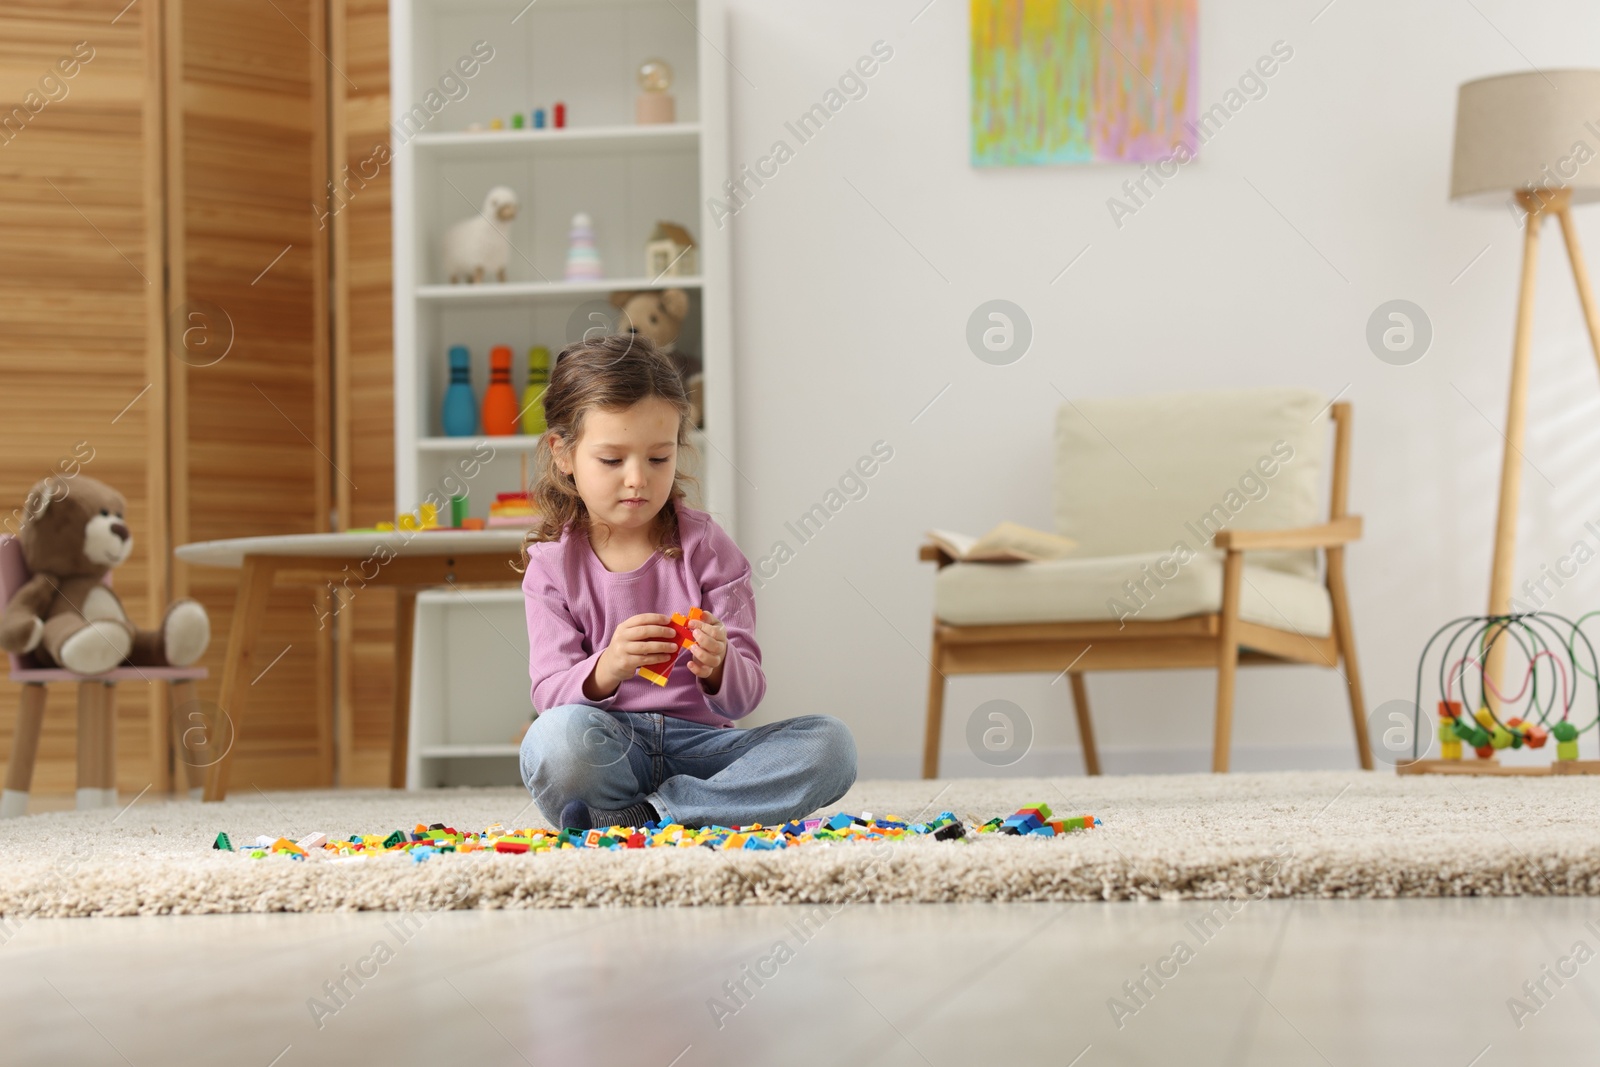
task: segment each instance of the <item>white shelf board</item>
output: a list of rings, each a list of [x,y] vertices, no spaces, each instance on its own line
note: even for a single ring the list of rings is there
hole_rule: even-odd
[[[436,605],[455,605],[468,602],[474,605],[508,603],[522,605],[525,598],[521,587],[486,587],[463,586],[447,589],[432,589],[420,591],[416,599],[419,606]]]
[[[460,437],[427,437],[418,439],[416,446],[420,452],[435,453],[475,452],[481,444],[488,444],[498,449],[503,448],[509,451],[535,451],[542,435],[515,434],[511,435],[483,435]],[[692,427],[689,431],[690,440],[698,447],[704,445],[704,431]]]
[[[692,150],[697,146],[701,130],[699,122],[645,125],[612,125],[604,126],[419,133],[411,141],[419,151],[455,154],[606,154],[632,152]]]
[[[504,448],[511,451],[536,449],[541,435],[520,435],[500,435],[460,437],[432,437],[420,438],[417,443],[418,450],[425,452],[474,452],[480,444],[487,443],[497,448]]]
[[[523,18],[533,18],[542,10],[582,8],[595,9],[662,6],[671,4],[675,7],[674,0],[537,0],[533,3],[528,0],[421,0],[420,7],[452,14],[467,13],[488,13],[496,15],[514,16],[513,21]]]
[[[417,753],[420,758],[469,758],[516,757],[520,751],[520,746],[509,743],[501,744],[450,744],[421,746]]]
[[[419,300],[443,304],[453,303],[525,302],[587,296],[604,296],[615,290],[639,290],[675,288],[698,289],[702,287],[702,279],[697,276],[680,277],[600,279],[596,281],[515,282],[471,284],[432,284],[416,286],[415,295]]]

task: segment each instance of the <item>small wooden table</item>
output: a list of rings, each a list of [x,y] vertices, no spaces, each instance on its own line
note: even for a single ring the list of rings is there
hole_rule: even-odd
[[[365,533],[323,533],[236,538],[183,545],[174,550],[178,559],[195,565],[241,569],[241,575],[229,635],[218,705],[232,720],[236,738],[241,728],[253,650],[274,582],[318,585],[358,573],[364,585],[396,588],[394,735],[390,765],[390,787],[404,788],[409,726],[412,644],[417,591],[430,586],[520,584],[522,576],[509,565],[519,558],[525,531],[519,527],[479,531],[444,530]],[[220,802],[227,793],[232,747],[209,767],[203,799]]]

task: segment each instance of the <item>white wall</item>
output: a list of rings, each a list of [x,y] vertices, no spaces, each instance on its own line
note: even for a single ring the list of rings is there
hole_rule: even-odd
[[[1433,628],[1455,615],[1484,610],[1521,238],[1509,212],[1466,209],[1447,202],[1456,85],[1475,76],[1540,67],[1600,66],[1600,26],[1581,2],[1376,5],[1326,0],[1201,0],[1200,109],[1211,106],[1278,39],[1295,50],[1255,99],[1119,230],[1105,204],[1137,167],[1100,165],[975,170],[969,163],[968,6],[960,0],[731,2],[732,163],[753,162],[782,137],[797,153],[732,217],[742,546],[754,562],[813,504],[880,438],[895,456],[757,595],[770,694],[756,721],[825,710],[853,727],[867,773],[915,773],[921,743],[933,567],[914,560],[921,532],[934,526],[981,532],[1002,519],[1051,526],[1050,432],[1059,388],[1071,397],[1283,383],[1343,393],[1356,406],[1352,508],[1367,518],[1367,538],[1349,554],[1354,611],[1370,706],[1412,695],[1416,656]],[[1541,258],[1518,582],[1566,551],[1600,515],[1600,381],[1553,222]],[[1235,723],[1236,766],[1355,765],[1341,679],[1329,671],[1276,668],[1244,672]],[[1114,770],[1202,767],[1211,734],[1211,674],[1091,675],[1100,741]],[[967,715],[985,699],[1013,699],[1033,718],[1037,751],[1018,768],[1076,768],[1066,683],[1030,675],[956,679],[950,686],[945,733],[947,770],[978,772],[962,737]],[[1424,307],[1436,332],[1428,356],[1408,368],[1383,364],[1366,348],[1364,326],[1376,305],[1401,296]],[[980,363],[963,340],[970,311],[992,297],[1021,304],[1036,331],[1030,353],[1011,367]],[[810,144],[784,129],[880,38],[895,54]],[[1600,604],[1600,563],[1583,570],[1549,606],[1572,615]],[[1578,209],[1582,239],[1600,257],[1600,207]]]

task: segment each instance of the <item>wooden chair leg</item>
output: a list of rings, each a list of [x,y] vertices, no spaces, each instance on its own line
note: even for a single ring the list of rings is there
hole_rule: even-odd
[[[175,683],[162,681],[151,691],[148,736],[150,759],[149,769],[152,792],[159,794],[171,793],[174,788],[173,776],[177,765],[172,759],[172,738],[173,716],[170,711],[175,705],[173,695]]]
[[[102,686],[103,690],[100,700],[101,727],[103,740],[100,751],[100,769],[98,777],[102,793],[102,807],[115,807],[117,803],[116,770],[117,726],[116,703],[117,692],[115,684],[107,683]]]
[[[183,709],[191,705],[198,707],[195,682],[191,680],[180,680],[169,684],[171,703],[170,718],[174,726],[168,731],[174,772],[173,776],[175,789],[181,766],[183,779],[193,799],[202,799],[207,769],[212,761],[213,731],[222,724],[208,722],[202,723],[191,720]],[[198,727],[203,738],[199,745],[192,745],[194,736],[189,732]]]
[[[412,669],[416,597],[417,590],[409,588],[398,588],[396,592],[395,656],[394,698],[389,783],[391,788],[401,789],[406,787],[410,720],[410,693]]]
[[[102,805],[103,797],[100,784],[103,718],[100,710],[105,688],[104,683],[94,680],[82,680],[78,684],[77,749],[77,774],[76,807],[81,810],[97,809]]]
[[[1327,582],[1330,594],[1336,638],[1348,685],[1350,706],[1360,765],[1364,770],[1372,770],[1374,766],[1369,737],[1352,621],[1350,614],[1343,565],[1343,548],[1334,548],[1327,551]]]
[[[1082,748],[1086,775],[1097,776],[1102,773],[1094,735],[1086,686],[1086,681],[1082,672],[1070,672],[1069,677],[1078,729]]]
[[[0,819],[19,816],[26,813],[47,696],[45,685],[38,683],[29,683],[22,686],[19,712],[10,752],[3,794],[0,794]]]
[[[1212,771],[1225,774],[1229,769],[1232,719],[1238,661],[1238,645],[1237,626],[1242,574],[1242,554],[1235,550],[1226,552],[1224,563],[1222,608],[1220,624],[1215,732]]]
[[[931,644],[930,666],[922,773],[923,778],[928,779],[937,777],[939,769],[942,726],[946,680],[941,670],[942,644],[936,623]]]

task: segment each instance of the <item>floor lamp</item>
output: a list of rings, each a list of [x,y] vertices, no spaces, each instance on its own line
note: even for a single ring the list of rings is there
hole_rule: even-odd
[[[1524,214],[1523,255],[1517,309],[1488,613],[1501,616],[1510,612],[1515,561],[1516,524],[1522,472],[1533,302],[1540,231],[1548,214],[1558,219],[1596,359],[1600,362],[1600,318],[1569,210],[1573,204],[1600,199],[1600,70],[1553,70],[1495,76],[1461,84],[1457,101],[1451,200],[1505,208],[1514,198]],[[1506,642],[1493,644],[1486,665],[1491,678],[1499,679]]]

